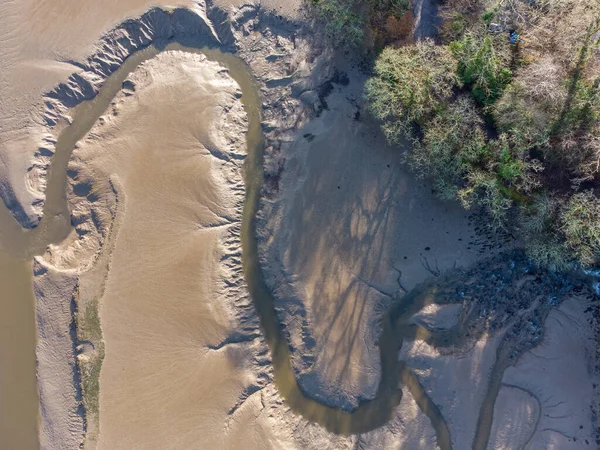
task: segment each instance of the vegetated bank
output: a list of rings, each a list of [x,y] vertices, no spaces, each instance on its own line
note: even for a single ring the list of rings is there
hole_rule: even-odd
[[[327,21],[326,30],[334,42],[357,48],[363,45],[377,54],[371,79],[367,82],[366,91],[372,114],[382,121],[382,129],[391,143],[409,138],[413,144],[405,158],[417,176],[431,178],[440,198],[460,201],[465,208],[482,207],[488,212],[490,226],[494,229],[507,229],[521,237],[530,257],[543,266],[560,270],[577,266],[590,267],[600,264],[600,54],[600,3],[595,0],[539,0],[531,1],[447,0],[439,6],[440,23],[434,39],[411,41],[414,16],[408,3],[394,0],[370,0],[364,3],[347,0],[321,0],[313,2],[317,18]]]

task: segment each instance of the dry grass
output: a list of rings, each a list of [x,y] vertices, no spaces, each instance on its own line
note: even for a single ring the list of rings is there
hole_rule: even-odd
[[[515,2],[520,5],[519,10],[526,10],[530,14],[519,14],[517,24],[522,30],[523,43],[522,50],[526,59],[533,61],[550,56],[566,68],[575,66],[578,56],[577,50],[585,40],[589,25],[600,15],[600,3],[596,0],[562,0],[553,2],[546,8],[534,8],[523,6],[522,2]]]
[[[413,32],[415,21],[414,15],[410,11],[397,18],[394,16],[389,16],[386,21],[385,26],[386,36],[389,41],[395,45],[404,45],[409,43],[412,39]]]

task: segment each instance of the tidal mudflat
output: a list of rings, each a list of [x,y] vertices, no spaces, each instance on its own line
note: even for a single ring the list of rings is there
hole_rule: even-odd
[[[42,448],[291,448],[485,449],[490,448],[593,448],[596,430],[593,307],[595,298],[590,281],[555,276],[533,268],[507,235],[492,239],[480,233],[478,218],[433,197],[430,186],[405,171],[400,150],[389,146],[365,111],[362,89],[365,76],[351,61],[336,59],[328,45],[311,34],[295,3],[286,16],[277,2],[254,5],[192,3],[191,8],[145,9],[141,4],[116,13],[135,17],[120,24],[107,18],[74,55],[47,66],[61,69],[31,91],[31,104],[5,100],[3,108],[22,108],[25,127],[14,125],[6,133],[2,196],[13,216],[2,222],[10,286],[19,286],[19,308],[10,312],[31,321],[20,339],[24,390],[29,389],[20,441],[37,448],[31,424],[37,422],[34,357],[32,294],[36,297],[38,390],[41,403],[39,439]]]

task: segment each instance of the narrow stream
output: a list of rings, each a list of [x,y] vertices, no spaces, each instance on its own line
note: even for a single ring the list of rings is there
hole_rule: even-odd
[[[385,424],[392,418],[402,396],[401,386],[407,386],[420,408],[429,418],[436,432],[438,445],[443,450],[452,449],[450,433],[439,409],[428,396],[411,370],[397,357],[404,338],[415,338],[418,331],[425,332],[408,323],[409,318],[433,299],[428,290],[414,290],[393,306],[383,319],[383,330],[379,341],[381,364],[381,379],[375,399],[363,402],[352,412],[341,411],[323,404],[303,392],[297,382],[292,365],[290,349],[274,309],[275,300],[264,282],[259,263],[255,220],[263,179],[263,138],[261,126],[261,99],[252,75],[244,62],[236,56],[209,48],[195,49],[172,43],[164,49],[149,47],[134,54],[107,80],[95,98],[76,107],[72,112],[73,122],[60,133],[48,178],[47,195],[43,220],[34,230],[24,230],[19,227],[6,208],[0,206],[0,247],[15,270],[27,274],[24,281],[8,280],[10,297],[2,299],[3,307],[9,304],[26,304],[28,312],[17,317],[29,323],[26,333],[29,337],[18,341],[19,353],[29,356],[28,362],[18,369],[29,384],[28,409],[37,401],[37,393],[32,389],[33,365],[35,350],[35,323],[32,317],[31,257],[42,253],[48,244],[61,242],[70,232],[70,217],[66,201],[67,165],[76,143],[85,136],[101,115],[105,112],[127,76],[143,62],[150,59],[163,50],[180,50],[202,54],[228,68],[231,75],[243,91],[242,101],[247,112],[249,121],[247,136],[248,154],[245,166],[246,199],[243,212],[242,239],[244,275],[272,356],[275,383],[279,392],[293,411],[335,433],[345,435],[368,432]],[[34,412],[27,413],[37,418],[37,407]],[[0,357],[5,354],[0,346]],[[0,269],[4,263],[0,257]],[[14,405],[21,400],[15,398]]]

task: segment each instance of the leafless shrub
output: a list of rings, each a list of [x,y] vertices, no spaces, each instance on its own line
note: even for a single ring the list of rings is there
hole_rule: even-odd
[[[573,259],[564,244],[564,238],[559,229],[559,217],[562,204],[555,193],[543,193],[533,197],[531,202],[521,207],[518,230],[525,243],[528,255],[535,261],[542,266],[557,270],[564,270],[572,267]]]
[[[563,148],[568,145],[571,148],[565,148],[565,152],[572,157],[570,163],[575,168],[574,173],[571,179],[571,185],[574,190],[578,190],[582,183],[596,179],[600,174],[600,136],[597,134],[588,134],[578,141],[570,134],[562,140]]]
[[[526,66],[517,72],[516,77],[525,88],[530,99],[536,102],[542,102],[563,103],[567,97],[567,92],[563,82],[566,76],[564,68],[554,61],[551,55],[547,55],[542,58]]]
[[[483,13],[491,4],[490,0],[446,0],[439,9],[439,15],[442,22],[439,33],[443,41],[447,43],[452,41],[461,39],[466,30],[472,31],[476,27],[481,27],[480,18]]]
[[[525,146],[546,146],[549,140],[552,125],[557,119],[568,94],[564,81],[566,75],[564,69],[548,55],[542,59],[534,62],[519,70],[515,75],[515,81],[507,88],[502,97],[493,108],[494,117],[499,128],[503,131],[508,131]]]
[[[563,0],[547,10],[541,10],[536,13],[535,19],[528,23],[522,30],[522,36],[524,41],[523,50],[527,58],[534,60],[551,54],[553,59],[568,69],[578,58],[578,49],[586,37],[590,22],[600,14],[600,2],[587,0]]]
[[[388,39],[396,44],[404,44],[409,42],[414,28],[415,20],[413,13],[409,11],[398,18],[394,16],[389,16],[386,21],[385,25],[385,29]]]

